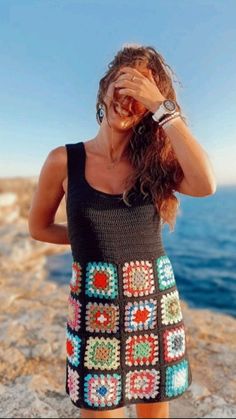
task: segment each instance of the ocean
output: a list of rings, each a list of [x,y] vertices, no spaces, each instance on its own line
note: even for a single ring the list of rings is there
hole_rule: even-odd
[[[216,194],[205,197],[192,197],[180,194],[176,195],[180,201],[180,213],[177,217],[174,233],[170,233],[167,225],[163,227],[162,234],[164,247],[171,261],[175,275],[177,285],[181,299],[185,300],[191,308],[204,308],[223,313],[236,317],[236,185],[234,186],[218,186]],[[72,258],[70,253],[48,256],[47,263],[48,278],[61,284],[68,284],[70,279]]]

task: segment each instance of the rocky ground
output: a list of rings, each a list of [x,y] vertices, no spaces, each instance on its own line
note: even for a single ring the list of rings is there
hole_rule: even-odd
[[[65,391],[65,361],[66,357],[65,340],[65,330],[69,287],[57,284],[48,277],[45,264],[50,255],[70,251],[69,247],[37,242],[29,237],[26,218],[29,206],[29,200],[35,185],[34,180],[25,180],[17,179],[11,188],[11,181],[0,180],[0,280],[1,284],[0,311],[0,418],[79,418],[79,411],[71,402]],[[193,375],[193,383],[184,396],[171,402],[171,418],[236,418],[235,396],[236,392],[235,375],[235,319],[225,315],[218,314],[205,310],[192,310],[182,301],[183,312],[188,336],[188,346]],[[63,204],[57,216],[63,221],[65,216]],[[132,406],[127,413],[131,417],[135,417]],[[23,186],[17,188],[17,182],[25,182]]]

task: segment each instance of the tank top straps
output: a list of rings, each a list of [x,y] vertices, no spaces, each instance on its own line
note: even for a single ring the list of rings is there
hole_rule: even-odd
[[[83,144],[82,142],[79,142],[75,143],[65,144],[67,151],[67,164],[68,186],[68,194],[79,188],[80,190],[84,187],[83,178],[84,180],[85,161],[85,157],[83,151]]]

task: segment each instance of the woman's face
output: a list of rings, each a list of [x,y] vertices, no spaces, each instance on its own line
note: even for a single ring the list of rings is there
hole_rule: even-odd
[[[114,88],[114,81],[118,78],[118,74],[116,74],[113,81],[109,84],[107,92],[105,96],[104,100],[107,106],[107,112],[108,112],[106,120],[108,119],[109,125],[116,130],[121,131],[126,131],[132,129],[133,126],[137,125],[144,116],[148,111],[142,104],[130,96],[126,96],[122,94],[119,94],[119,88]],[[148,77],[148,71],[147,66],[143,64],[132,66],[144,75]]]

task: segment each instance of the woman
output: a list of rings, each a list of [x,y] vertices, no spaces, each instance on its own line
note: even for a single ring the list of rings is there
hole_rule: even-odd
[[[152,46],[126,45],[116,55],[109,65],[106,73],[100,81],[97,99],[97,120],[100,126],[97,134],[92,140],[59,146],[50,152],[42,168],[29,215],[29,230],[34,239],[46,242],[71,245],[73,260],[68,301],[66,380],[66,390],[74,405],[82,409],[81,414],[83,418],[125,418],[124,407],[136,403],[137,416],[141,418],[169,418],[169,402],[186,391],[192,380],[187,351],[185,331],[175,278],[171,262],[163,246],[160,229],[165,222],[173,232],[178,206],[174,191],[193,196],[206,196],[214,193],[216,188],[215,178],[207,154],[189,131],[177,100],[168,66],[161,55]],[[55,214],[64,194],[66,198],[68,227],[54,223]]]

